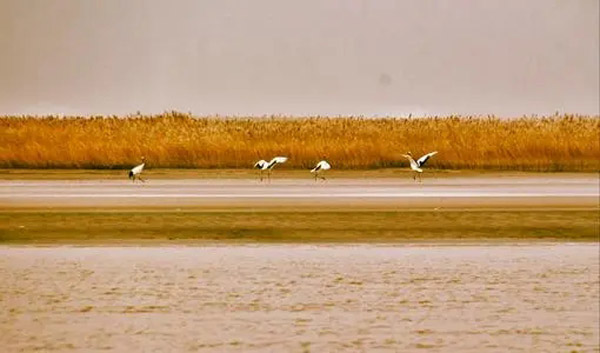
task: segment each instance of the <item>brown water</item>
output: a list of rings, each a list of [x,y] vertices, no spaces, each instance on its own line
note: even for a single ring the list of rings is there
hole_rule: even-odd
[[[259,245],[255,246],[42,248],[0,247],[0,346],[4,352],[23,351],[90,351],[112,349],[121,351],[286,352],[335,352],[340,351],[401,352],[599,352],[599,244],[530,244],[518,245],[445,246],[441,245],[357,246]]]

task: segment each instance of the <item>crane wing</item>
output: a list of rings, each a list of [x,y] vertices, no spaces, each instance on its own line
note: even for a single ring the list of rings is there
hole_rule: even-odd
[[[329,163],[325,161],[321,161],[319,164],[323,170],[327,170],[331,169],[331,167]]]
[[[262,169],[266,166],[267,162],[264,160],[260,160],[254,164],[254,168],[261,169]]]
[[[324,161],[320,161],[311,171],[311,173],[318,172],[316,171],[323,170],[329,170],[331,167],[328,162]]]
[[[286,157],[274,157],[269,163],[270,165],[276,163],[284,163],[286,162],[288,158]]]
[[[438,153],[439,152],[435,151],[430,153],[429,153],[419,158],[416,162],[418,167],[422,167],[431,157]]]
[[[139,174],[141,173],[143,169],[145,164],[142,164],[137,166],[133,168],[132,168],[131,172],[134,174]]]
[[[279,163],[283,163],[287,161],[287,157],[276,157],[272,159],[265,168],[268,169],[272,169],[275,165]]]

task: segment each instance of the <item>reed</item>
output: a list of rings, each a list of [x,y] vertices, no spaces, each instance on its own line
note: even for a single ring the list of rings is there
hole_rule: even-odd
[[[196,117],[176,112],[168,112],[161,115],[116,117],[25,117],[10,116],[0,117],[0,168],[94,168],[105,169],[128,168],[139,161],[140,156],[146,156],[151,168],[249,168],[257,159],[268,159],[280,154],[290,158],[283,168],[308,168],[324,157],[337,169],[360,169],[407,166],[406,161],[400,156],[407,151],[419,154],[435,150],[440,152],[429,163],[430,168],[451,169],[481,169],[537,171],[599,171],[600,155],[600,120],[598,116],[558,115],[547,117],[527,117],[515,119],[501,119],[494,117],[466,117],[396,118],[374,119],[358,117],[282,117],[246,118]]]

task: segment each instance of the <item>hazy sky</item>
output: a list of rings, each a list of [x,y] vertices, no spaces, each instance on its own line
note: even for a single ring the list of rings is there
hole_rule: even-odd
[[[599,0],[453,0],[449,1],[327,0],[177,1],[131,0],[0,0],[0,114],[99,114],[156,113],[173,109],[200,114],[230,114],[243,115],[282,114],[428,115],[448,113],[514,115],[562,112],[598,114],[600,89]]]

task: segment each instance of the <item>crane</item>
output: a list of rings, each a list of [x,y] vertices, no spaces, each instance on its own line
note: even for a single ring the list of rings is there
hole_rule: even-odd
[[[263,181],[263,174],[266,170],[267,174],[267,178],[270,182],[271,174],[271,172],[275,165],[286,162],[288,158],[286,157],[275,157],[269,162],[268,162],[264,160],[260,160],[254,164],[254,168],[258,169],[259,170],[260,180]]]
[[[141,174],[145,166],[145,157],[141,157],[142,164],[136,166],[130,170],[128,176],[133,181],[131,182],[135,182],[135,180],[137,177],[140,181],[145,182],[145,181],[142,177],[141,179]]]
[[[413,157],[411,152],[407,152],[407,154],[403,155],[403,156],[409,160],[411,169],[416,173],[413,174],[413,178],[415,181],[418,174],[419,178],[419,182],[421,182],[421,173],[423,173],[423,169],[422,168],[429,159],[433,156],[439,152],[435,151],[424,155],[417,160],[415,161]]]
[[[321,160],[310,172],[314,174],[315,180],[316,182],[318,178],[322,178],[320,179],[325,180],[327,179],[321,174],[325,171],[331,169],[331,165],[326,161],[325,160]]]

